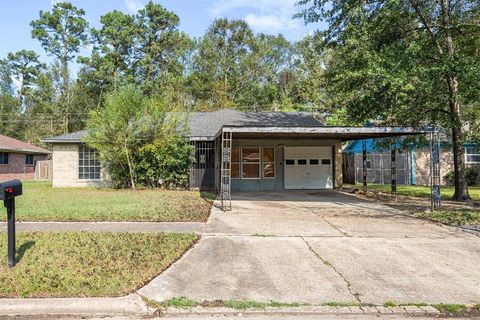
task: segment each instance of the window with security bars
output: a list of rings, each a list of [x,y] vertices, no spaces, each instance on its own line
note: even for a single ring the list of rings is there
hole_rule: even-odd
[[[99,155],[97,151],[93,149],[86,146],[79,146],[79,179],[96,180],[100,179],[100,166]]]

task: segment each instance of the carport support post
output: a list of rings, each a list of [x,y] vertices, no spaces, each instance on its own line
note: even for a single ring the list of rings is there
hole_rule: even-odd
[[[367,150],[366,141],[364,138],[362,141],[362,158],[363,180],[363,192],[366,194],[368,192],[367,181]]]
[[[396,197],[395,198],[395,201],[397,201],[397,183],[396,176],[397,178],[396,171],[396,142],[394,139],[394,141],[391,145],[391,190],[392,196]]]
[[[431,201],[431,210],[432,212],[439,209],[441,205],[441,192],[440,185],[441,181],[440,172],[440,139],[439,134],[434,128],[430,135],[430,147],[431,151],[430,162],[430,167]]]
[[[222,209],[224,211],[231,211],[231,163],[232,141],[232,132],[224,132],[222,128],[221,154],[220,185],[220,193]]]

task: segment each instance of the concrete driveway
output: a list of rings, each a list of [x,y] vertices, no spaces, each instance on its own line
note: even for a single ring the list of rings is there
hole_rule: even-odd
[[[457,303],[474,304],[480,302],[480,238],[451,227],[447,227],[409,217],[397,210],[379,203],[362,200],[350,195],[332,191],[323,192],[249,193],[235,194],[232,201],[233,212],[223,212],[214,207],[210,218],[203,230],[202,239],[184,257],[138,292],[159,302],[175,297],[186,297],[197,300],[235,299],[263,301],[298,302],[317,304],[328,302],[355,302],[382,304],[387,301],[399,303]]]

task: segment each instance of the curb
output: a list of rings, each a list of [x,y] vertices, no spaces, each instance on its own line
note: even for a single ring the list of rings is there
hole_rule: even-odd
[[[175,316],[198,315],[238,316],[247,315],[325,315],[329,314],[342,315],[376,315],[380,314],[385,315],[413,315],[417,316],[434,315],[440,315],[442,312],[431,306],[424,306],[418,307],[414,306],[396,307],[370,306],[361,307],[357,306],[344,306],[340,307],[322,306],[303,306],[301,307],[283,307],[279,308],[271,307],[267,307],[263,309],[236,309],[224,307],[209,307],[177,308],[169,307],[162,310],[160,309],[156,312],[162,315]]]
[[[123,297],[113,298],[46,298],[12,299],[0,299],[0,315],[16,316],[51,315],[129,315],[143,316],[152,313],[152,309],[147,307],[140,296],[136,294],[131,294]]]

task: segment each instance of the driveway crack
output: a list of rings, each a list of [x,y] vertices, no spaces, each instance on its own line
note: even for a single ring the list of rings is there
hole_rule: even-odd
[[[350,235],[335,225],[329,221],[324,217],[319,215],[313,210],[311,208],[307,207],[308,210],[314,215],[321,218],[323,220],[329,225],[333,228],[339,232],[343,235],[347,237],[351,237],[351,235]]]
[[[352,236],[348,234],[344,231],[339,228],[335,225],[329,221],[324,217],[321,217],[325,222],[335,229],[341,233],[345,236],[347,237],[351,237]]]
[[[320,260],[326,265],[332,269],[345,283],[349,292],[359,304],[360,309],[362,309],[362,302],[360,298],[360,293],[355,292],[353,289],[352,285],[344,275],[331,263],[320,256],[305,239],[306,238],[302,237],[301,238],[305,243],[310,251]]]

